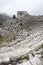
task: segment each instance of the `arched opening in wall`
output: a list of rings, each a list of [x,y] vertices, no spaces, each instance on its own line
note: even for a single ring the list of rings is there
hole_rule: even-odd
[[[11,26],[13,24],[11,21]]]
[[[21,16],[23,13],[20,13]]]
[[[22,26],[22,23],[20,23],[20,26]]]

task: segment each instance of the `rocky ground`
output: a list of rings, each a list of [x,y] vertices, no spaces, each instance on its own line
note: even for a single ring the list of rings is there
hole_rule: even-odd
[[[7,17],[6,16],[6,20],[1,24],[0,25],[0,65],[43,65],[43,16],[34,16],[30,15],[25,11],[18,11],[17,16],[17,17],[14,16],[13,18]],[[2,19],[4,18],[0,19],[3,21]]]

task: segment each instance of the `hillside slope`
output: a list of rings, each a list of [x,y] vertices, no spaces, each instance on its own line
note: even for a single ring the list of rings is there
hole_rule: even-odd
[[[12,19],[14,18],[10,18],[3,22],[1,26],[0,27],[0,65],[2,64],[3,65],[10,65],[8,64],[13,65],[43,65],[43,16],[34,16],[30,15],[26,12],[22,11],[19,11],[17,14],[17,18]]]

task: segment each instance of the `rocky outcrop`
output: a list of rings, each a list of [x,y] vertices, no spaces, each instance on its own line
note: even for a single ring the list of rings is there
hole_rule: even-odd
[[[26,15],[28,15],[27,11],[18,11],[17,13],[17,17],[18,19],[22,18]]]
[[[17,18],[11,19],[13,18],[8,19],[4,22],[2,26],[0,26],[0,44],[1,42],[0,47],[0,65],[43,65],[43,52],[42,54],[43,50],[42,52],[43,48],[43,16],[32,16],[27,13],[27,11],[18,11],[17,14]]]

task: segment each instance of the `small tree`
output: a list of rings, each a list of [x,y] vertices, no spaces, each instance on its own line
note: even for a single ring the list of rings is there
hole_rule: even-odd
[[[15,17],[17,16],[13,15],[13,19],[17,18]]]

